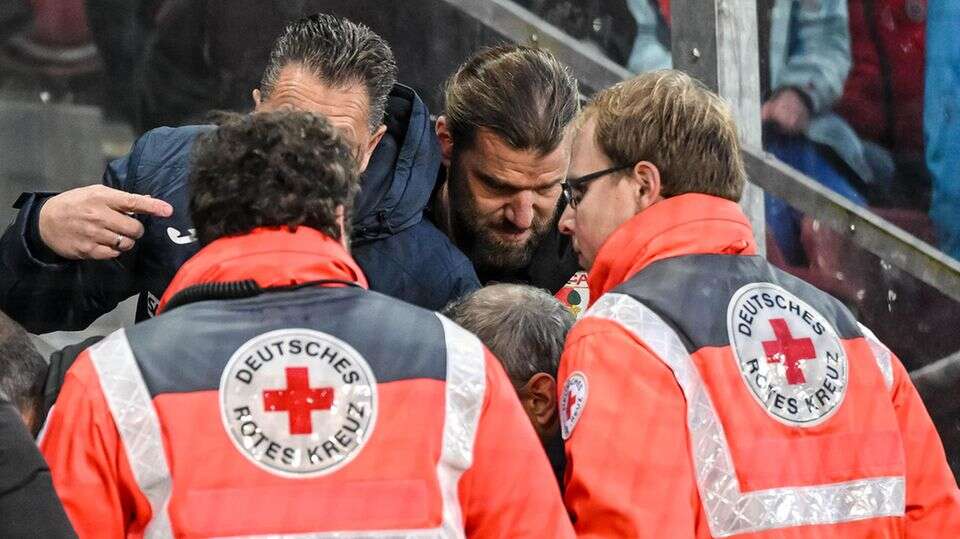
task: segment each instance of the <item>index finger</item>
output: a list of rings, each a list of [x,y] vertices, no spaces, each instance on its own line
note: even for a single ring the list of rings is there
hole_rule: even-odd
[[[172,215],[173,211],[173,207],[168,203],[162,200],[154,198],[148,195],[143,195],[124,193],[117,197],[116,201],[110,200],[107,204],[112,208],[121,212],[137,214],[146,214],[161,217],[168,217]]]

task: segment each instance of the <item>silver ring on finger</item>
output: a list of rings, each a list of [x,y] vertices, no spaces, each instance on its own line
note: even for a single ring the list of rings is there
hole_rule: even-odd
[[[115,250],[119,251],[121,247],[122,242],[125,237],[121,234],[117,234],[117,236],[114,245]]]

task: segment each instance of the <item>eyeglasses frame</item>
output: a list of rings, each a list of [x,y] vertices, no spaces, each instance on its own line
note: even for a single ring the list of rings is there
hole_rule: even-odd
[[[581,189],[586,185],[595,180],[612,173],[621,171],[632,168],[634,165],[621,165],[598,171],[575,178],[569,178],[561,184],[562,188],[562,194],[567,203],[571,208],[575,209],[579,201],[576,201],[573,195],[573,189]],[[586,195],[585,189],[582,196]]]

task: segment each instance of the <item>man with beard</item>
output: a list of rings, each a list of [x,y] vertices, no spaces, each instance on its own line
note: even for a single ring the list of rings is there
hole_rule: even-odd
[[[556,221],[563,208],[559,203],[561,186],[570,157],[570,125],[579,110],[577,81],[550,52],[514,44],[484,49],[473,56],[449,79],[445,91],[445,113],[438,118],[436,127],[447,172],[446,181],[438,186],[433,205],[433,219],[474,264],[481,282],[522,282],[557,293],[579,269],[568,240],[557,233]]]

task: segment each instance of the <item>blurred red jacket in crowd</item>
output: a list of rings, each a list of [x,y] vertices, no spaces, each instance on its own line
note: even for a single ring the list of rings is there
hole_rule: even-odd
[[[892,150],[894,154],[921,157],[923,152],[922,113],[923,109],[926,0],[848,0],[853,65],[836,110],[863,138],[880,144]]]

